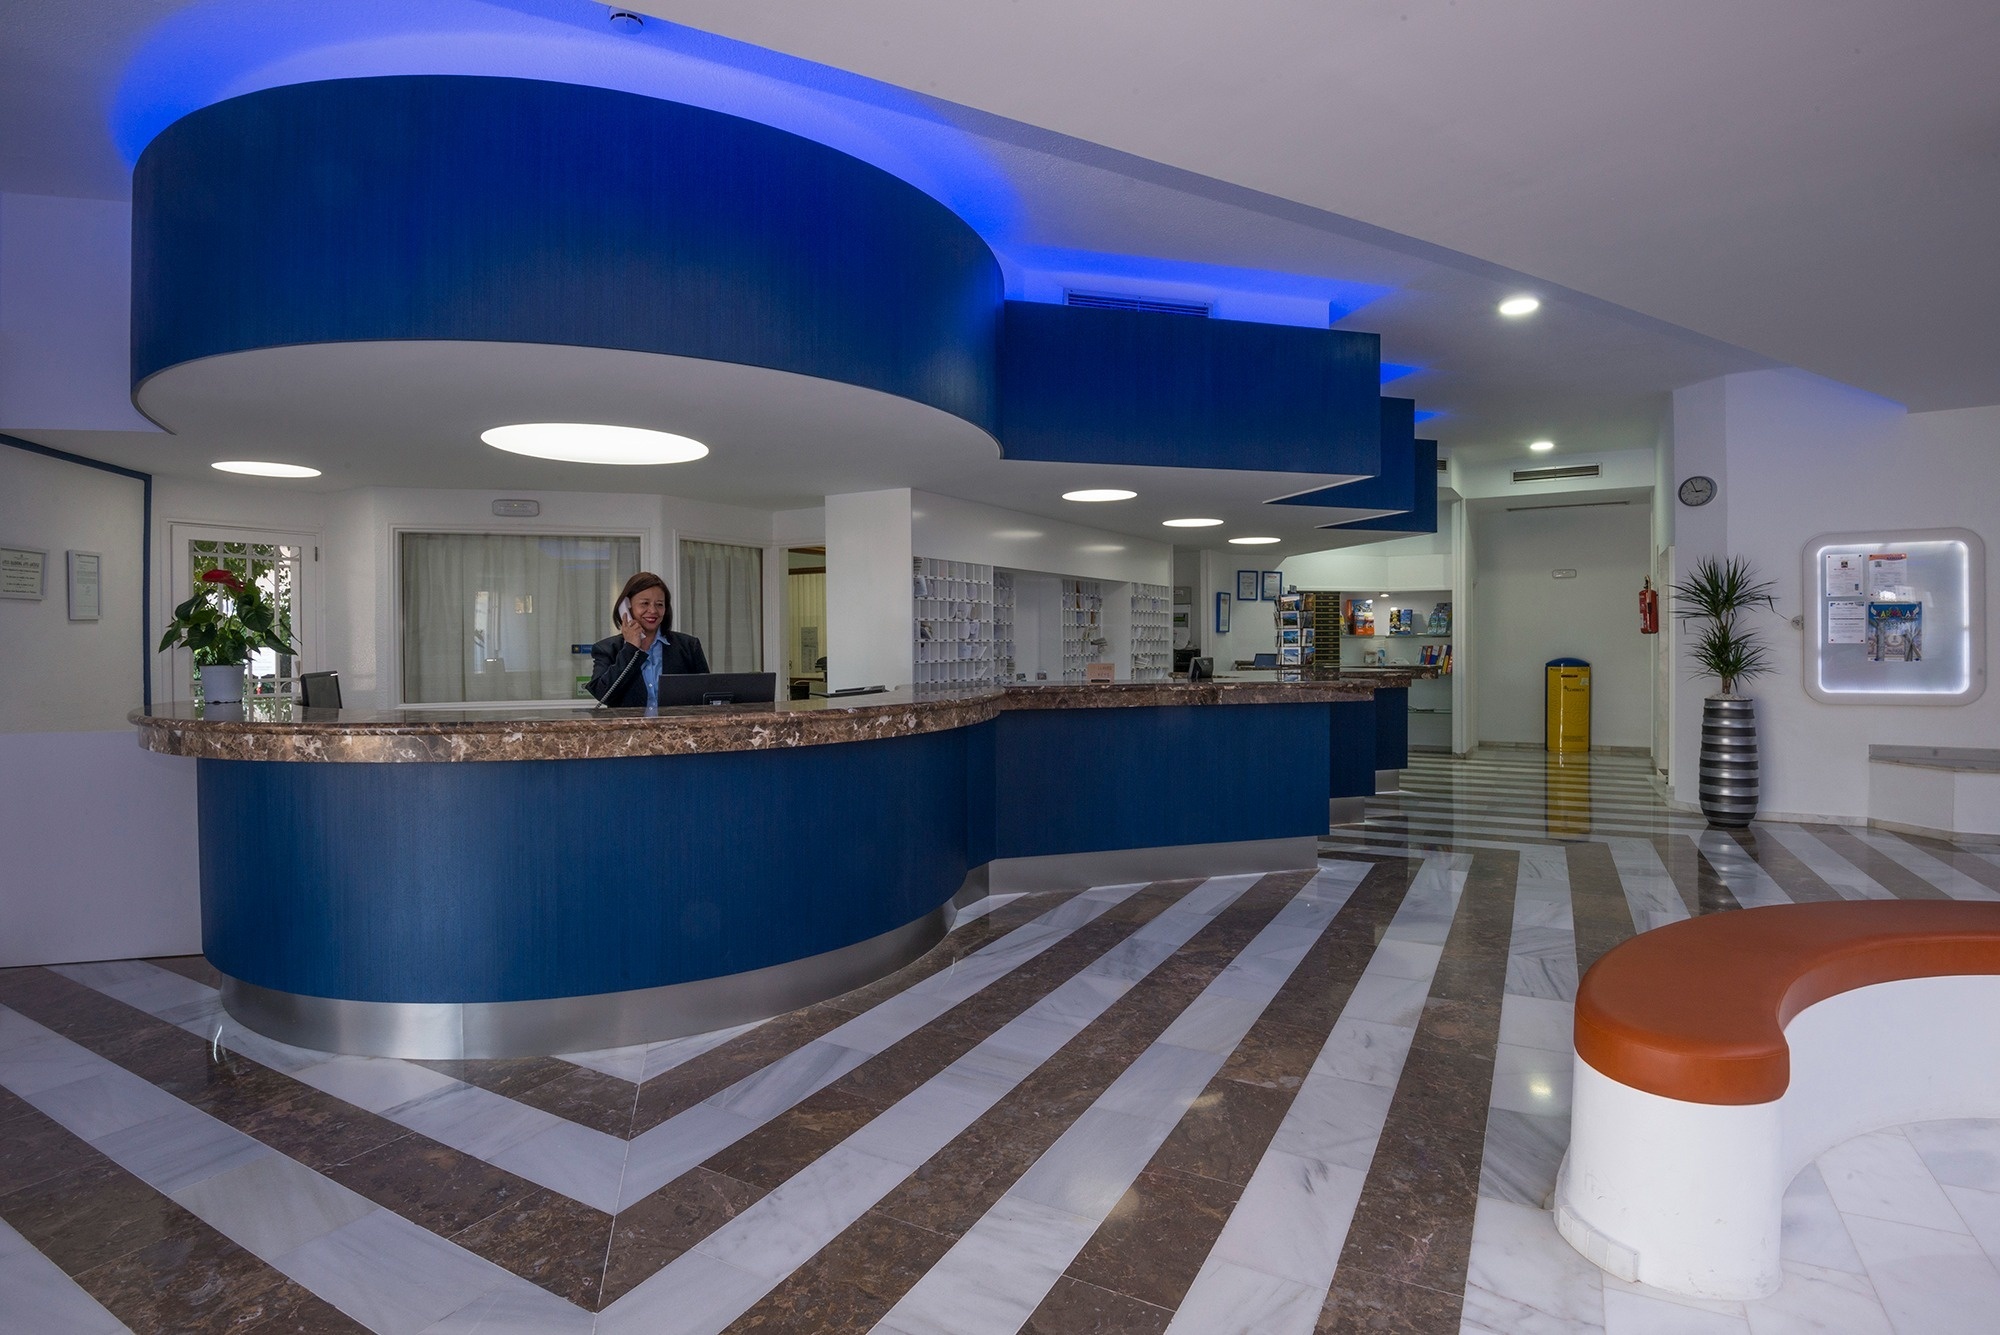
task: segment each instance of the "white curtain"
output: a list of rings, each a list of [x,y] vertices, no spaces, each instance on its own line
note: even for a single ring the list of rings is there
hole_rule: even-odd
[[[562,699],[578,696],[576,678],[590,674],[590,657],[572,651],[610,634],[609,607],[619,587],[638,568],[638,539],[609,537],[406,533],[401,535],[400,562],[404,701],[411,704]]]
[[[825,576],[823,572],[804,573],[795,571],[789,574],[789,595],[787,605],[787,650],[789,675],[796,677],[818,673],[817,660],[826,656],[826,619]]]
[[[712,672],[754,672],[762,670],[762,550],[756,547],[684,540],[680,544],[681,581],[674,600],[674,629],[700,638]]]

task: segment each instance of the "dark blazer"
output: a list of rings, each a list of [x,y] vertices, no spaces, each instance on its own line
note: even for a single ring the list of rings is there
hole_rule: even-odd
[[[634,660],[646,657],[621,636],[613,636],[592,645],[592,675],[587,687],[591,694],[610,707],[643,708],[647,704],[643,666],[633,666]],[[677,632],[663,632],[662,674],[708,673],[710,669],[698,638]],[[630,666],[631,670],[619,688],[615,699],[606,698],[606,694]]]

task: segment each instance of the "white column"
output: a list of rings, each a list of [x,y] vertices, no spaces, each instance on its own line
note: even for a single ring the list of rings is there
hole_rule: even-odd
[[[833,689],[873,685],[906,686],[913,680],[912,540],[911,491],[905,488],[826,497],[828,688]]]

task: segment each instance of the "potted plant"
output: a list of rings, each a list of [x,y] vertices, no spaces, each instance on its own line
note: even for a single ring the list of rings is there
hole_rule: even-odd
[[[1701,622],[1689,649],[1699,674],[1716,678],[1721,689],[1704,700],[1699,792],[1701,810],[1713,826],[1746,827],[1756,814],[1759,792],[1759,761],[1754,700],[1736,693],[1737,684],[1771,672],[1767,649],[1754,632],[1738,624],[1742,614],[1757,607],[1773,608],[1772,582],[1756,580],[1748,562],[1741,557],[1705,557],[1696,563],[1686,580],[1673,586],[1675,616],[1684,623]]]
[[[159,647],[160,652],[181,644],[189,648],[200,673],[204,706],[237,703],[242,700],[245,668],[253,650],[268,649],[282,655],[297,655],[298,649],[290,642],[288,626],[256,586],[221,568],[202,572],[193,595],[175,609]]]

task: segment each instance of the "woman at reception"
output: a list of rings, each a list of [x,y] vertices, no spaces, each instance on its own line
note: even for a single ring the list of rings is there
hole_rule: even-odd
[[[592,645],[592,675],[587,688],[604,706],[625,708],[658,707],[659,683],[662,674],[706,673],[710,670],[699,639],[672,631],[671,595],[659,575],[641,570],[627,581],[613,606],[612,620],[619,633]]]

